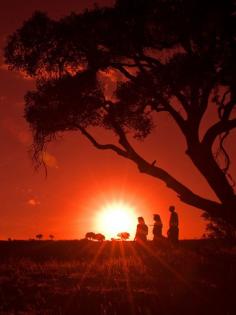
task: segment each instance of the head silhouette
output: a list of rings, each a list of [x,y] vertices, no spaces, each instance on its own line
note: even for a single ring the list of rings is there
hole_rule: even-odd
[[[174,212],[175,210],[175,206],[170,206],[169,209],[170,212]]]
[[[138,217],[138,220],[139,224],[144,224],[145,222],[143,217]]]
[[[159,222],[161,221],[160,215],[158,214],[154,214],[153,217],[154,221]]]

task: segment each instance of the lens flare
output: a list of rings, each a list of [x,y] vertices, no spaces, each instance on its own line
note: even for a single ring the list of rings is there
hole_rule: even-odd
[[[105,235],[107,239],[113,237],[113,238],[117,237],[117,234],[121,232],[129,232],[132,239],[135,232],[137,217],[135,213],[134,207],[122,201],[116,201],[107,204],[98,212],[96,220],[96,224],[98,231]]]

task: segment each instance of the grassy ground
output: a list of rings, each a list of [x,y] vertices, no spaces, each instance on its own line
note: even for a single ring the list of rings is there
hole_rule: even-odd
[[[85,241],[13,241],[9,242],[0,242],[0,314],[28,314],[109,315],[137,315],[207,314],[236,315],[236,247],[217,242],[197,241],[183,241],[176,247],[172,247],[167,244],[154,245],[151,241],[143,247],[131,242],[107,242],[101,243]]]

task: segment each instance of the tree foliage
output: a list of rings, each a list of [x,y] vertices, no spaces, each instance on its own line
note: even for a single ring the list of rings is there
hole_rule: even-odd
[[[43,234],[38,234],[35,236],[38,240],[42,240],[43,238]]]
[[[93,232],[87,232],[85,236],[85,238],[89,240],[93,240],[94,239],[96,234]]]
[[[53,241],[55,238],[56,237],[52,234],[50,234],[49,237],[49,239]]]
[[[215,239],[221,239],[235,242],[236,238],[236,230],[234,225],[226,221],[221,218],[212,218],[208,213],[204,213],[203,216],[207,221],[206,228],[206,230],[203,236],[206,238]]]
[[[130,236],[130,233],[126,232],[121,232],[117,234],[117,238],[118,237],[122,240],[128,240]]]
[[[99,241],[101,242],[105,240],[105,236],[102,234],[101,233],[87,232],[85,236],[86,239],[91,240]]]
[[[99,233],[95,234],[95,235],[93,239],[97,241],[102,242],[105,240],[105,236],[103,234]]]
[[[162,180],[170,188],[175,191],[182,201],[203,210],[213,218],[220,218],[236,226],[236,197],[229,175],[230,158],[224,147],[224,142],[229,133],[236,127],[236,120],[234,112],[236,101],[236,6],[234,0],[218,0],[214,1],[192,0],[117,0],[114,8],[98,8],[78,14],[72,14],[57,21],[51,19],[43,13],[37,12],[19,29],[9,37],[5,50],[6,62],[12,70],[17,70],[36,79],[36,89],[27,93],[25,97],[25,116],[31,127],[34,137],[34,158],[39,161],[46,144],[56,137],[58,133],[68,130],[78,130],[98,149],[112,150],[121,156],[134,162],[140,171]],[[131,138],[143,140],[151,133],[156,134],[155,128],[160,112],[168,113],[181,131],[185,139],[187,155],[206,180],[218,199],[217,201],[204,198],[194,192],[160,166],[147,160],[136,151]],[[118,138],[118,143],[99,143],[91,131],[91,126],[104,128],[111,131]],[[200,137],[200,126],[208,107],[214,107],[218,114],[218,121],[211,125],[204,134]],[[113,95],[108,97],[103,78],[104,74],[116,81]],[[225,158],[225,166],[217,161],[213,146],[220,136],[220,148]]]

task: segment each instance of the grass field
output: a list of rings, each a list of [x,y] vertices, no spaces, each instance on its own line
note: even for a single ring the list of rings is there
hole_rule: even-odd
[[[0,242],[0,314],[29,314],[108,315],[129,315],[141,314],[145,315],[200,314],[236,315],[236,247],[213,241],[181,241],[177,247],[172,247],[167,244],[154,245],[150,241],[143,248],[132,242],[105,242],[101,243],[83,240],[79,241],[20,241]]]

